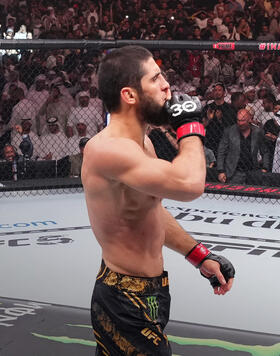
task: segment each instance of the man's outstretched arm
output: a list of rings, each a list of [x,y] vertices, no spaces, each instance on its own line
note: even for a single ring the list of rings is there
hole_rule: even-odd
[[[231,289],[233,283],[234,269],[230,262],[221,256],[214,255],[200,244],[187,233],[170,213],[163,207],[163,220],[165,224],[165,246],[185,256],[187,260],[193,264],[197,263],[196,267],[199,268],[202,275],[210,280],[210,282],[214,289],[214,293],[218,295],[223,295]],[[198,261],[201,257],[201,263]]]

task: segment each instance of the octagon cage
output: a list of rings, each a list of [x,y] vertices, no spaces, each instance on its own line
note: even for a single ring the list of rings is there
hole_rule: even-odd
[[[100,132],[108,124],[108,114],[98,94],[97,75],[99,63],[107,51],[127,45],[140,45],[149,49],[170,83],[171,91],[200,97],[203,107],[201,118],[206,130],[206,138],[204,143],[207,171],[205,194],[209,197],[217,199],[246,197],[277,202],[280,195],[280,67],[279,44],[254,42],[170,41],[129,41],[31,40],[1,40],[0,45],[1,49],[0,88],[1,93],[0,148],[0,190],[2,195],[24,195],[33,191],[48,194],[66,189],[82,190],[80,175],[83,149],[88,139]],[[172,161],[178,152],[176,136],[171,127],[149,127],[148,134],[159,158]],[[240,128],[244,114],[248,118],[251,130],[249,137],[243,138]]]

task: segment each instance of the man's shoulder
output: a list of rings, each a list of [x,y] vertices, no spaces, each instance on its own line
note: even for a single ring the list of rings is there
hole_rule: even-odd
[[[119,166],[127,164],[136,158],[139,154],[143,154],[143,150],[141,148],[134,140],[124,137],[120,137],[110,136],[105,134],[104,135],[102,131],[96,135],[88,141],[84,151],[84,160],[91,162],[92,165],[103,167],[107,166]]]
[[[107,135],[102,132],[105,130],[103,130],[90,139],[86,147],[88,147],[88,150],[94,151],[102,153],[102,152],[106,153],[115,152],[125,152],[125,150],[129,149],[136,150],[140,148],[140,146],[133,140],[129,138],[125,137],[119,137]]]

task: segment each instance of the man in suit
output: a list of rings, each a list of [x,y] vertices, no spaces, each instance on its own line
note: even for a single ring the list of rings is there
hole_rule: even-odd
[[[252,117],[251,113],[245,109],[240,109],[237,114],[237,123],[225,129],[224,133],[219,145],[218,151],[217,162],[218,178],[221,183],[239,183],[243,184],[247,182],[247,178],[249,174],[252,176],[251,172],[261,170],[261,172],[267,172],[269,165],[269,153],[264,138],[264,134],[262,129],[251,125]],[[262,160],[262,164],[260,164],[258,152],[261,154]]]

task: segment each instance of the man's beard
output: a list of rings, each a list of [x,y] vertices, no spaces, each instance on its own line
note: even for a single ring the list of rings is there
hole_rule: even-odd
[[[156,126],[160,126],[169,124],[169,122],[167,114],[165,111],[163,106],[161,106],[155,102],[152,98],[142,93],[139,93],[140,103],[138,108],[138,112],[140,117],[143,122]]]

